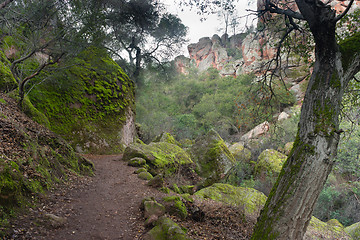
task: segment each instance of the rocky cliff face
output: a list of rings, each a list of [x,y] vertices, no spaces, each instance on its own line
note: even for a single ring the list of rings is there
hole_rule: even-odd
[[[260,37],[252,33],[247,34],[240,34],[229,37],[224,35],[220,38],[216,33],[212,38],[206,37],[200,39],[198,43],[193,43],[188,46],[189,58],[182,56],[176,58],[175,62],[178,72],[187,73],[187,68],[193,66],[202,72],[212,67],[218,69],[222,76],[236,76],[240,74],[256,73],[261,71],[261,66],[267,61],[273,58],[276,52],[275,47],[270,45],[264,33]]]

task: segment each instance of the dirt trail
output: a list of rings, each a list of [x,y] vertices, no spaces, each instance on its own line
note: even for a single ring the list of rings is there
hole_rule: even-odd
[[[121,239],[128,240],[137,239],[142,231],[142,227],[143,223],[140,215],[139,208],[140,203],[143,198],[151,194],[152,189],[145,185],[145,181],[138,179],[137,175],[133,174],[134,168],[126,166],[126,163],[120,160],[121,156],[92,156],[90,155],[86,157],[94,162],[96,171],[91,183],[80,191],[73,190],[68,193],[70,201],[64,207],[72,211],[72,213],[67,219],[67,224],[63,227],[55,231],[51,232],[52,239],[67,239],[71,240],[96,239]]]
[[[24,216],[18,220],[15,224],[18,234],[13,235],[13,239],[43,239],[66,240],[89,240],[94,239],[105,240],[113,240],[117,239],[126,240],[140,239],[141,235],[144,231],[143,220],[139,210],[141,200],[146,196],[154,196],[154,189],[147,186],[145,181],[141,180],[133,173],[135,169],[126,165],[121,159],[122,155],[100,156],[89,155],[85,156],[94,163],[96,171],[94,177],[83,180],[83,184],[77,184],[69,189],[65,190],[60,194],[56,192],[49,196],[47,201],[42,206],[34,210],[32,216]],[[31,220],[34,216],[43,219],[47,212],[66,219],[66,223],[58,227],[37,227],[34,223],[39,219]],[[24,227],[24,221],[31,222],[30,226]],[[21,231],[26,232],[21,234]]]

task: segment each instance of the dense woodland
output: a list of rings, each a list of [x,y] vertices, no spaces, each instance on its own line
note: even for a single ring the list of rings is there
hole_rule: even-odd
[[[164,4],[158,0],[50,1],[26,0],[7,0],[0,3],[0,124],[1,128],[0,151],[0,237],[10,238],[11,223],[20,210],[27,207],[56,185],[69,181],[73,175],[93,175],[94,165],[81,154],[119,154],[162,193],[171,194],[161,200],[171,218],[156,217],[156,222],[146,215],[146,204],[158,205],[155,199],[143,199],[141,208],[145,213],[144,239],[154,239],[160,235],[167,239],[200,239],[205,236],[218,240],[216,233],[203,234],[201,229],[182,231],[192,225],[215,223],[216,227],[226,229],[229,239],[280,239],[335,239],[341,236],[345,239],[360,239],[360,160],[359,91],[360,75],[359,1],[346,1],[340,10],[334,5],[320,0],[272,1],[258,1],[258,9],[251,12],[258,20],[242,32],[235,32],[239,19],[235,11],[238,0],[211,1],[205,0],[186,0],[177,2],[180,8],[196,8],[203,18],[208,14],[218,14],[224,33],[221,44],[215,49],[226,57],[226,65],[235,65],[244,71],[225,76],[221,71],[224,67],[200,69],[198,59],[190,58],[185,72],[179,72],[175,58],[187,43],[187,28],[178,16],[168,12]],[[196,197],[222,202],[223,211],[239,220],[239,226],[229,217],[223,225],[216,223],[212,214],[205,215],[206,203],[197,204]],[[249,63],[245,45],[246,40],[260,44],[256,61]],[[241,204],[229,201],[239,188],[251,192]],[[173,221],[181,226],[176,233],[157,233],[164,228]],[[255,137],[249,137],[257,126],[264,123],[269,129]],[[250,214],[247,205],[255,195],[260,199],[255,205],[256,210]],[[231,39],[240,36],[242,46],[231,44]],[[175,213],[168,210],[168,203],[174,201]],[[255,62],[259,67],[252,71],[245,70]],[[300,86],[296,92],[290,90],[294,85]],[[228,230],[235,226],[236,234]],[[266,55],[271,48],[272,56]],[[282,113],[288,117],[280,119]]]

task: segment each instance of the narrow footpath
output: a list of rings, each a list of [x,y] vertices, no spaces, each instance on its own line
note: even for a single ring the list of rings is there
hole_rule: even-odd
[[[135,169],[129,166],[121,160],[122,155],[111,155],[103,156],[87,155],[85,156],[95,164],[95,176],[83,179],[76,184],[61,191],[50,194],[41,206],[33,209],[28,216],[22,216],[14,224],[14,233],[12,239],[38,239],[71,240],[118,240],[116,239],[126,240],[141,239],[141,234],[144,232],[143,221],[139,208],[142,199],[146,196],[154,196],[156,193],[153,188],[146,186],[146,182],[140,179],[133,173]],[[60,218],[59,223],[54,223],[48,220],[44,220],[48,214],[52,214]]]

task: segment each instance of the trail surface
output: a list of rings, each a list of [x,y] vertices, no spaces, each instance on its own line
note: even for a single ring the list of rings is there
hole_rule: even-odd
[[[114,240],[118,239],[127,240],[140,239],[142,233],[144,232],[143,221],[139,208],[141,201],[145,196],[154,195],[154,189],[147,186],[145,181],[138,179],[137,175],[133,173],[135,169],[126,165],[121,159],[122,155],[111,155],[103,156],[87,155],[86,157],[95,164],[95,176],[84,180],[80,183],[70,186],[62,191],[51,194],[42,206],[32,210],[31,216],[22,216],[15,225],[15,229],[13,239],[35,239],[80,240],[96,239],[103,240]],[[52,224],[46,226],[45,215],[50,213],[66,219],[65,223],[60,223],[59,226]],[[32,222],[28,222],[27,226],[23,226],[27,221],[31,221],[31,218],[35,218]],[[34,221],[42,223],[34,225]]]

